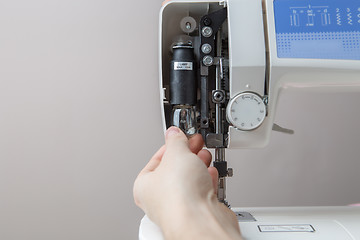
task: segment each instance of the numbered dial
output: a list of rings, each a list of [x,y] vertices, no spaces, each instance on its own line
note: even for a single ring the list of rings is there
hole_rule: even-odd
[[[261,125],[265,118],[266,114],[266,106],[262,98],[256,94],[250,92],[246,92],[237,95],[229,101],[226,112],[227,112],[227,119],[232,125],[238,129],[247,131],[252,130],[257,128]]]

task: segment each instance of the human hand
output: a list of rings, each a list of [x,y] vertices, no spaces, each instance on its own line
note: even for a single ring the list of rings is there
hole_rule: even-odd
[[[211,153],[203,148],[203,141],[201,135],[197,134],[192,136],[189,141],[183,133],[177,127],[170,127],[166,133],[166,144],[159,149],[140,173],[134,184],[134,196],[135,202],[151,219],[155,220],[157,216],[152,216],[152,208],[151,204],[155,202],[162,201],[164,197],[176,196],[180,195],[182,201],[188,201],[190,197],[194,198],[196,197],[201,198],[205,195],[214,196],[217,183],[217,170],[213,167],[209,167],[211,162]],[[167,202],[162,202],[161,206],[167,205]]]
[[[170,127],[166,133],[166,142],[152,158],[138,176],[134,184],[134,198],[135,202],[148,216],[153,221],[162,229],[165,238],[177,239],[194,238],[199,237],[209,239],[240,239],[240,235],[238,225],[234,213],[217,200],[215,192],[218,174],[216,168],[210,167],[211,155],[209,151],[202,149],[203,145],[202,136],[196,135],[188,139],[177,127]]]

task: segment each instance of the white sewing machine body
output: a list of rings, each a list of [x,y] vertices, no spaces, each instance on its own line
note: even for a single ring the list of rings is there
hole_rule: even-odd
[[[240,130],[229,124],[227,148],[257,148],[266,146],[270,140],[270,136],[273,126],[277,102],[282,89],[291,88],[305,88],[316,91],[360,91],[360,53],[359,40],[360,28],[359,5],[356,0],[338,0],[329,2],[324,0],[229,0],[220,2],[226,2],[227,8],[227,27],[224,31],[228,34],[229,52],[229,98],[233,99],[236,95],[246,92],[254,93],[262,97],[266,96],[267,114],[260,126],[250,130]],[[220,1],[186,0],[175,0],[167,3],[162,9],[160,15],[160,70],[161,101],[164,129],[168,128],[166,112],[163,103],[168,97],[167,83],[169,63],[169,50],[175,36],[182,33],[178,23],[183,17],[190,15],[197,19],[212,8],[217,9]],[[314,15],[316,9],[320,9],[318,15],[312,16],[311,23],[297,22],[303,19],[308,10]],[[352,26],[346,23],[349,12],[353,15]],[[342,14],[341,25],[336,25],[337,14]],[[279,11],[275,14],[276,7]]]
[[[242,236],[244,240],[335,240],[351,240],[360,239],[360,207],[285,207],[281,208],[235,208],[234,211],[246,212],[250,214],[256,221],[249,219],[239,221]],[[164,240],[160,228],[153,223],[145,216],[142,220],[139,235],[139,240]]]
[[[200,21],[205,21],[203,16],[226,8],[227,14],[218,36],[226,35],[226,43],[228,50],[225,63],[228,67],[228,85],[219,91],[224,91],[227,100],[218,104],[213,100],[215,106],[222,104],[226,117],[220,114],[212,121],[218,121],[220,115],[225,123],[220,129],[212,132],[207,124],[203,124],[203,119],[209,124],[212,115],[206,111],[210,118],[203,118],[203,105],[194,103],[194,108],[201,109],[201,114],[196,115],[200,118],[200,126],[207,148],[258,148],[266,146],[270,140],[270,134],[273,129],[277,103],[281,92],[289,88],[305,88],[310,91],[360,92],[360,3],[356,0],[241,0],[213,1],[173,0],[164,5],[160,13],[160,79],[162,115],[164,130],[171,125],[170,114],[171,102],[169,76],[171,57],[170,51],[175,38],[188,30],[178,24],[185,18],[189,21],[189,31],[196,22],[196,33],[188,34],[193,42],[188,48],[200,48],[200,53],[195,51],[195,57],[198,61],[201,79],[208,74],[209,70],[219,57],[212,55],[214,61],[209,64],[205,51],[201,47],[205,44],[199,38],[208,33]],[[240,211],[249,213],[253,218],[240,219],[239,224],[245,240],[253,240],[343,239],[360,239],[360,207],[288,207],[286,208],[232,208],[235,212]],[[162,239],[161,231],[145,216],[141,223],[139,235],[140,239],[153,240]],[[193,70],[193,63],[178,61],[173,70]],[[208,95],[203,95],[201,85],[197,92],[197,99],[201,101],[208,99]],[[224,136],[222,140],[212,138],[206,139],[210,134]],[[251,108],[258,105],[265,106],[265,114],[262,107],[253,112]],[[237,123],[235,119],[242,115],[250,116]],[[217,66],[216,74],[220,71],[223,67],[220,62]],[[217,85],[212,91],[219,90]]]

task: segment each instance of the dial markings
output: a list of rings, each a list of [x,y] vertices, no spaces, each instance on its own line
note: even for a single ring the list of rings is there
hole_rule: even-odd
[[[249,92],[245,92],[237,95],[229,101],[227,108],[227,118],[230,123],[235,127],[240,130],[245,130],[245,131],[257,129],[261,125],[265,118],[266,114],[266,106],[264,102],[262,97],[254,93]]]

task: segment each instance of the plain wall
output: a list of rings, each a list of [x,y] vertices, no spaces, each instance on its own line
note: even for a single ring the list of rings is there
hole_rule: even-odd
[[[9,240],[136,239],[139,222],[143,214],[132,202],[132,184],[137,174],[151,156],[163,143],[160,113],[158,79],[158,16],[161,0],[152,1],[146,0],[131,1],[109,0],[0,0],[0,239]],[[228,197],[232,206],[342,205],[360,201],[359,148],[360,132],[358,125],[360,114],[360,94],[319,94],[299,91],[285,91],[280,102],[276,122],[282,126],[294,129],[296,135],[273,134],[270,145],[266,149],[250,150],[231,150],[227,152],[229,166],[233,167],[235,175],[228,182]]]

